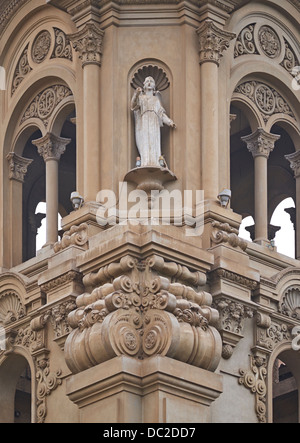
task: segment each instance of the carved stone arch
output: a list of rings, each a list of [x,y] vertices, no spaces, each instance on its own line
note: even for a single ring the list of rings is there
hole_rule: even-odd
[[[157,89],[163,105],[168,115],[173,115],[173,77],[171,69],[161,60],[153,58],[146,58],[138,61],[129,69],[127,82],[128,86],[128,109],[130,109],[130,103],[134,90],[138,87],[142,87],[144,79],[148,76],[152,76],[156,82]],[[162,128],[162,152],[164,155],[168,165],[171,170],[173,169],[173,138],[172,131],[169,131]],[[132,115],[129,121],[129,132],[131,141],[130,146],[135,146],[134,125],[134,119]],[[130,161],[130,168],[135,166],[136,157],[139,153],[133,149]]]
[[[292,372],[297,384],[298,392],[300,392],[300,352],[295,352],[292,348],[292,341],[290,340],[284,342],[280,342],[269,356],[267,367],[267,399],[268,421],[269,423],[273,423],[273,385],[274,377],[273,370],[275,363],[278,358],[283,359],[285,364],[287,364],[289,368]],[[300,404],[298,407],[298,413],[300,410]],[[300,422],[300,415],[297,421]]]
[[[36,375],[35,365],[33,358],[25,347],[19,346],[13,346],[13,352],[4,353],[0,354],[0,388],[1,392],[0,401],[0,423],[14,423],[15,405],[15,396],[17,383],[21,375],[28,365],[31,375],[31,403],[30,407],[31,423],[36,422],[36,404],[35,400],[36,394],[36,385],[34,382]]]

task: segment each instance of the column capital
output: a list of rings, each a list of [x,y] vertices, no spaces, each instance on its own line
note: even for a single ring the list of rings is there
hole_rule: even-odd
[[[294,173],[295,178],[296,178],[300,177],[300,151],[297,151],[293,153],[288,155],[285,155],[285,158],[290,162],[290,166]]]
[[[10,152],[6,157],[8,161],[9,165],[9,179],[18,181],[22,183],[24,183],[25,176],[27,172],[29,166],[33,161],[32,159],[28,159],[20,156],[13,152]]]
[[[59,161],[62,154],[64,154],[66,147],[71,141],[71,139],[62,138],[48,132],[44,137],[32,141],[32,144],[36,146],[38,150],[38,152],[43,158],[45,162],[52,160]]]
[[[274,150],[275,142],[279,140],[281,136],[279,135],[268,133],[262,128],[258,128],[257,131],[247,136],[241,138],[247,145],[249,152],[251,152],[254,158],[262,156],[268,159],[270,154]]]
[[[83,29],[82,29],[76,33],[69,35],[69,37],[72,42],[74,48],[79,54],[83,67],[88,64],[95,64],[101,67],[102,44],[103,40],[104,32],[99,26],[92,22],[86,24]]]
[[[206,19],[200,26],[196,31],[198,36],[199,42],[200,64],[207,62],[211,62],[216,63],[219,67],[220,61],[224,51],[229,48],[230,41],[236,37],[236,35],[223,30],[217,26],[212,20]]]

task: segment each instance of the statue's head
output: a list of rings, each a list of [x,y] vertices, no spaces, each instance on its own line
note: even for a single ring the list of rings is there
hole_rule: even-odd
[[[144,90],[151,90],[155,91],[155,80],[150,76],[148,77],[146,77],[143,85],[144,86]]]

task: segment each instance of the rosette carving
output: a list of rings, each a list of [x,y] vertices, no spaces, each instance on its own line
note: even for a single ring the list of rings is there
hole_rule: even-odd
[[[73,330],[67,339],[65,346],[65,355],[68,366],[73,373],[79,372],[117,356],[123,355],[143,359],[157,354],[170,357],[214,372],[220,360],[222,349],[221,337],[215,327],[218,322],[218,311],[211,308],[212,298],[210,294],[176,282],[171,282],[168,278],[153,274],[149,262],[153,267],[153,261],[147,260],[142,264],[135,260],[133,268],[129,271],[129,275],[120,275],[96,288],[77,297],[76,302],[77,308],[69,314],[68,321]],[[105,268],[110,275],[126,268],[124,259],[121,264],[112,264]],[[101,272],[93,275],[96,279],[104,280],[104,267]],[[91,274],[86,280],[91,283]],[[127,256],[126,263],[132,263]]]

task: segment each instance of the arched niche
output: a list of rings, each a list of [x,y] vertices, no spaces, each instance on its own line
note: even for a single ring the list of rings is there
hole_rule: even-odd
[[[26,358],[20,354],[14,353],[8,355],[0,365],[0,423],[32,423],[34,414],[33,413],[34,407],[31,378],[32,380],[32,370]]]
[[[156,85],[157,94],[167,114],[172,118],[172,108],[173,104],[172,95],[172,75],[170,69],[162,61],[154,59],[145,59],[136,63],[129,72],[128,77],[128,109],[130,109],[131,100],[135,90],[138,87],[143,87],[143,83],[146,77],[150,76],[154,78]],[[172,132],[169,128],[165,126],[161,128],[161,143],[162,153],[170,169],[172,169],[173,156],[172,139]],[[136,164],[136,158],[139,154],[136,146],[135,135],[135,129],[134,114],[132,111],[129,121],[130,126],[129,129],[130,148],[131,146],[130,161],[130,167],[134,168]]]

